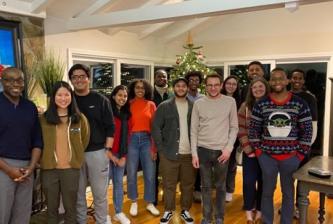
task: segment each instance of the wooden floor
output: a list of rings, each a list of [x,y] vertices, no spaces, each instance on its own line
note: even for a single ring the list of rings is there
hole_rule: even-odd
[[[243,202],[242,193],[242,186],[241,169],[239,166],[236,178],[236,189],[233,197],[233,201],[226,204],[225,219],[225,224],[242,224],[246,223],[246,220],[244,212],[242,209]],[[145,203],[142,198],[143,198],[143,182],[142,177],[139,177],[138,182],[139,197],[138,201],[139,209],[138,216],[134,218],[129,216],[129,212],[130,202],[127,198],[125,193],[124,203],[124,207],[123,211],[131,220],[131,224],[159,224],[159,217],[155,217],[149,213],[145,209]],[[310,205],[308,211],[308,223],[313,224],[318,223],[317,218],[319,202],[319,193],[315,192],[311,192],[309,197],[310,201]],[[326,208],[325,223],[329,224],[333,223],[333,199],[326,199],[325,209]],[[278,184],[274,199],[275,211],[275,224],[280,222],[280,218],[277,212],[281,205],[281,200],[282,200],[280,191],[279,184]],[[195,220],[195,224],[199,224],[201,219],[201,203],[193,203],[192,207],[190,211]],[[179,214],[180,209],[179,206],[179,191],[177,194],[177,214],[173,216],[171,224],[178,224],[182,223]],[[109,191],[109,202],[110,214],[113,219],[114,209],[112,203],[112,187],[110,184]],[[159,203],[158,208],[162,214],[163,213],[162,190],[160,190],[159,195]],[[93,224],[94,222],[92,218],[93,217],[89,217],[89,224]],[[88,198],[88,203],[91,203],[91,197],[89,193]],[[295,219],[293,223],[294,224],[298,223]],[[117,223],[116,221],[112,220],[113,223]]]

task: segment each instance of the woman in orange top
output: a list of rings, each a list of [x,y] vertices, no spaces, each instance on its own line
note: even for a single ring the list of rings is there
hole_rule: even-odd
[[[146,209],[153,215],[158,216],[159,212],[154,205],[156,191],[155,188],[155,178],[156,166],[155,162],[156,158],[156,150],[151,146],[153,146],[151,138],[151,127],[152,119],[156,110],[156,106],[152,100],[152,94],[153,90],[151,85],[145,80],[139,79],[141,80],[135,80],[129,84],[129,94],[131,117],[131,126],[132,130],[128,147],[127,162],[127,178],[128,196],[132,201],[130,209],[130,215],[135,217],[138,213],[137,202],[138,193],[137,192],[137,173],[139,161],[140,160],[143,172],[144,182],[144,199],[147,203]]]

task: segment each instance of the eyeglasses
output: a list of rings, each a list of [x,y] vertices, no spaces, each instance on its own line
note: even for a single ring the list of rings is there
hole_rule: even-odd
[[[84,75],[81,75],[77,76],[73,76],[72,75],[71,80],[76,81],[83,80],[87,80],[88,78],[88,76]]]
[[[217,84],[211,85],[213,84],[209,84],[205,86],[208,88],[218,88],[222,85],[219,84]]]
[[[12,85],[16,84],[15,83],[19,85],[23,85],[24,83],[24,79],[20,78],[19,79],[7,78],[0,78],[9,84]]]

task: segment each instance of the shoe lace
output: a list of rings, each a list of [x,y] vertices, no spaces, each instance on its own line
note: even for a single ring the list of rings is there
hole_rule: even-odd
[[[184,210],[183,213],[186,218],[191,218],[191,217],[190,213],[186,210]]]
[[[166,218],[164,219],[169,218],[167,217],[173,213],[170,212],[164,212],[163,218]]]

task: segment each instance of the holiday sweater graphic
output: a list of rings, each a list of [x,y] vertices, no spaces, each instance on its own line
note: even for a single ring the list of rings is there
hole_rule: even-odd
[[[253,107],[251,119],[249,127],[249,140],[252,147],[258,151],[267,153],[279,159],[289,158],[289,155],[296,154],[302,159],[310,150],[312,133],[312,119],[309,107],[308,106],[305,101],[289,92],[287,99],[283,102],[277,102],[270,96],[264,98],[256,103],[254,107]]]

